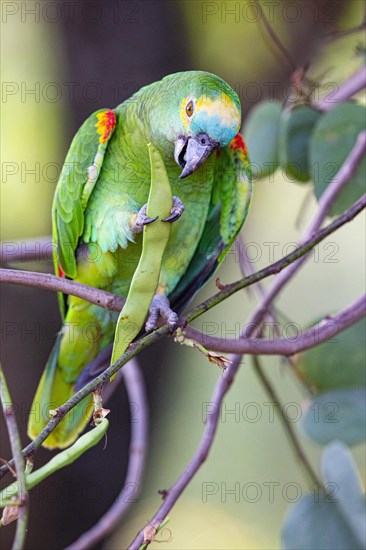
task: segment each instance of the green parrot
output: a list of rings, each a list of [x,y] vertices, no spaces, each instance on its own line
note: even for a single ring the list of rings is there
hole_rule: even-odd
[[[145,213],[150,184],[150,164],[147,144],[152,143],[158,150],[164,162],[174,196],[171,215],[161,222],[172,224],[170,238],[164,253],[158,289],[152,302],[145,328],[149,331],[155,329],[159,315],[174,329],[179,313],[221,262],[242,226],[248,211],[251,194],[251,176],[250,163],[242,136],[238,133],[241,125],[241,108],[238,96],[228,84],[215,75],[200,71],[189,71],[170,75],[143,88],[114,109],[101,109],[89,117],[75,135],[67,155],[55,192],[52,213],[55,270],[57,275],[126,297],[141,253],[143,225],[153,222]],[[28,433],[33,440],[48,422],[48,411],[59,406],[74,394],[76,383],[85,368],[107,353],[113,340],[118,314],[104,309],[73,296],[59,295],[59,302],[64,323],[48,361],[35,396],[29,418]],[[93,403],[89,395],[65,417],[42,445],[49,448],[63,448],[73,443],[90,419]]]

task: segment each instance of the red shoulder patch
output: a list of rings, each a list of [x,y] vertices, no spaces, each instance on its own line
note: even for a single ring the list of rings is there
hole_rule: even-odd
[[[231,151],[234,151],[241,150],[246,158],[247,154],[248,156],[247,148],[244,140],[241,134],[239,132],[232,140],[230,143],[230,147]]]
[[[111,110],[107,110],[96,115],[98,120],[97,124],[94,126],[97,128],[97,132],[100,136],[99,140],[100,144],[104,144],[108,140],[116,125],[116,117],[115,113]]]
[[[58,263],[58,276],[62,278],[65,278],[65,274],[64,271],[63,271],[60,263]]]

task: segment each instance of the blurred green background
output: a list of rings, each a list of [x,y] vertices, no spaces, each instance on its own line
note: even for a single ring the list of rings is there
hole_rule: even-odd
[[[200,69],[214,72],[229,82],[240,95],[245,118],[257,102],[267,99],[272,82],[276,98],[282,100],[292,72],[270,41],[256,15],[254,2],[149,1],[124,2],[2,2],[1,240],[10,242],[50,234],[50,208],[57,177],[72,136],[83,119],[99,107],[113,107],[143,85],[179,70]],[[207,549],[278,548],[281,523],[290,504],[309,489],[276,416],[271,417],[268,399],[247,357],[225,402],[213,451],[170,515],[170,522],[160,538],[168,543],[152,544],[150,548]],[[162,500],[156,491],[168,488],[183,471],[195,450],[204,427],[203,418],[220,371],[192,350],[165,341],[144,352],[141,361],[148,387],[150,410],[150,447],[142,491],[117,533],[105,544],[105,548],[123,548],[154,513]],[[44,524],[47,520],[47,548],[61,548],[94,523],[117,495],[125,474],[129,431],[128,404],[122,387],[112,397],[112,423],[107,448],[94,450],[32,494],[27,548],[37,548],[44,543]],[[333,1],[265,2],[264,11],[298,65],[311,61],[311,77],[336,82],[346,79],[363,61],[353,53],[362,36],[358,33],[327,43],[324,34],[361,23],[364,6],[359,0]],[[346,306],[364,290],[365,219],[361,216],[319,245],[318,260],[311,259],[276,301],[281,312],[302,327],[318,317]],[[47,292],[8,286],[1,289],[2,337],[2,361],[22,427],[23,443],[27,442],[25,431],[27,413],[41,372],[59,326],[56,295]],[[315,209],[315,199],[309,197],[311,184],[299,186],[287,180],[278,172],[275,176],[255,183],[253,205],[242,233],[257,270],[283,255],[286,244],[296,242]],[[242,292],[196,321],[196,326],[204,331],[206,323],[216,323],[220,336],[242,327],[255,307],[255,297]],[[277,359],[264,359],[265,368],[285,404],[293,404],[293,415],[303,407],[306,395],[286,364]],[[218,275],[226,283],[241,277],[235,252],[229,254]],[[316,469],[322,449],[300,436]],[[195,300],[201,300],[217,290],[211,280]],[[9,546],[14,528],[1,529],[4,548]],[[50,261],[25,266],[30,269],[52,271]],[[353,450],[360,467],[364,458],[363,445]],[[7,439],[2,425],[2,456],[8,457]],[[49,453],[42,450],[37,457],[37,465],[47,460]],[[329,261],[329,253],[335,249],[334,261]],[[276,257],[269,257],[272,242]],[[269,487],[274,484],[273,499]],[[298,218],[305,203],[305,213]]]

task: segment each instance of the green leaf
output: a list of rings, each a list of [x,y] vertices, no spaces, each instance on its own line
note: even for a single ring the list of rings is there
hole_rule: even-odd
[[[253,109],[250,114],[245,125],[243,134],[247,145],[252,166],[253,177],[262,178],[271,174],[275,171],[279,164],[278,155],[278,143],[279,125],[282,108],[280,102],[263,102]]]
[[[284,110],[281,115],[279,135],[279,161],[281,166],[289,176],[300,182],[305,182],[309,180],[311,176],[309,172],[309,152],[310,138],[316,123],[321,116],[321,112],[308,105],[301,105],[290,109]]]
[[[313,172],[313,178],[316,195],[318,199],[338,172],[354,145],[358,135],[364,128],[366,115],[366,110],[364,106],[349,102],[339,105],[322,116],[316,125],[311,138],[310,149],[310,167]],[[366,158],[362,159],[356,170],[354,175],[340,194],[331,209],[331,215],[338,215],[350,207],[365,191]]]
[[[337,505],[359,543],[363,549],[366,545],[366,512],[364,496],[362,490],[358,473],[351,454],[346,446],[339,442],[335,442],[324,449],[322,464],[322,476],[325,482],[329,484],[333,484],[336,488],[336,493]]]
[[[357,323],[346,330],[338,334],[329,341],[319,345],[301,354],[297,364],[297,369],[306,383],[314,386],[320,390],[330,390],[340,388],[346,388],[360,386],[364,386],[366,381],[365,373],[366,355],[365,349],[366,339],[366,319],[362,319]]]
[[[327,493],[314,487],[314,493],[305,495],[289,510],[282,529],[282,547],[286,550],[351,550],[362,550],[365,546],[365,503],[354,462],[347,448],[339,442],[335,442],[324,450],[322,461],[322,470],[324,485]]]
[[[320,444],[325,445],[336,439],[340,440],[351,446],[361,443],[365,440],[366,427],[365,415],[366,405],[365,392],[364,388],[352,388],[354,389],[338,390],[321,394],[313,398],[301,422],[301,427],[309,438]]]
[[[363,547],[358,544],[351,531],[339,512],[335,503],[324,501],[327,497],[323,495],[319,495],[319,502],[316,501],[318,497],[314,494],[308,494],[303,497],[294,505],[290,509],[288,513],[283,526],[281,535],[282,543],[281,545],[284,550],[351,550],[361,550]]]

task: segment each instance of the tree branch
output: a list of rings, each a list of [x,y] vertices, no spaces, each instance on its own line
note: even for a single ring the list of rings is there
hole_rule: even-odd
[[[295,71],[297,64],[289,51],[284,45],[270,24],[260,4],[259,0],[254,0],[254,2],[259,9],[261,14],[260,21],[272,41],[282,55],[283,58],[286,62],[291,70]]]
[[[167,335],[171,333],[168,325],[164,325],[152,333],[146,335],[136,342],[132,344],[124,354],[104,371],[72,396],[69,400],[55,410],[56,414],[52,417],[48,423],[35,439],[22,450],[22,455],[26,457],[34,454],[48,436],[55,428],[66,414],[73,408],[85,397],[97,389],[104,386],[110,379],[116,373],[129,361],[139,353],[143,349]],[[11,459],[8,464],[4,464],[0,469],[0,479],[6,474],[13,462]]]
[[[125,382],[130,404],[135,404],[139,415],[138,419],[131,416],[131,439],[129,449],[129,459],[128,468],[123,488],[112,506],[99,520],[93,527],[82,535],[65,550],[83,550],[92,547],[109,534],[118,524],[133,501],[126,496],[131,495],[131,486],[136,490],[132,491],[135,499],[140,491],[140,490],[146,455],[148,434],[148,421],[147,400],[144,382],[140,368],[136,359],[132,359],[121,372]]]
[[[11,398],[3,371],[0,365],[0,398],[8,431],[11,448],[14,459],[15,469],[19,487],[17,507],[17,520],[15,537],[13,543],[12,550],[20,550],[24,547],[27,529],[28,511],[28,494],[26,489],[25,470],[25,464],[21,449],[21,442],[17,424]],[[2,523],[5,523],[3,515]]]
[[[218,424],[222,402],[233,381],[243,358],[239,355],[234,355],[232,363],[220,377],[215,387],[211,402],[215,404],[214,413],[207,415],[204,433],[194,456],[176,483],[170,488],[164,501],[152,519],[147,525],[153,525],[156,529],[166,517],[175,503],[207,457],[213,443]],[[302,240],[307,240],[321,225],[329,209],[341,190],[351,177],[361,157],[366,145],[366,132],[362,132],[359,136],[355,145],[339,171],[322,196],[319,202],[318,209],[311,223]],[[248,336],[252,336],[264,318],[268,307],[280,291],[284,283],[290,279],[302,264],[306,255],[291,265],[276,278],[270,290],[263,300],[261,305],[251,318],[252,328]],[[144,540],[144,527],[137,535],[129,547],[129,550],[138,550],[143,542],[152,542]],[[278,283],[281,274],[283,276]]]
[[[271,339],[259,338],[246,338],[244,335],[237,339],[228,339],[211,336],[203,333],[191,327],[186,327],[184,333],[186,337],[196,341],[211,351],[220,352],[256,355],[273,355],[290,356],[316,346],[329,340],[361,319],[366,315],[366,296],[364,295],[352,304],[333,317],[328,316],[319,323],[310,328],[301,334],[292,337]],[[254,325],[249,323],[244,330],[244,334],[251,331]]]
[[[125,303],[125,299],[117,296],[109,292],[105,291],[80,283],[67,279],[62,278],[55,275],[28,271],[16,270],[4,268],[0,268],[0,282],[33,287],[52,291],[61,292],[65,294],[76,296],[94,304],[109,310],[120,311]]]
[[[338,89],[332,95],[331,100],[327,100],[326,97],[316,102],[316,107],[320,110],[324,111],[328,111],[334,108],[340,103],[345,101],[364,89],[366,86],[366,66],[364,63],[358,71],[357,71],[348,79],[340,85]]]

